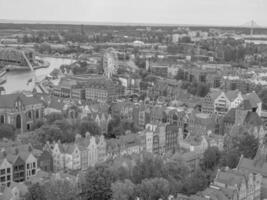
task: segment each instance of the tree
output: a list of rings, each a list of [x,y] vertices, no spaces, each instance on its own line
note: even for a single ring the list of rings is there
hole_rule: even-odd
[[[209,182],[208,178],[207,177],[205,172],[200,169],[199,169],[193,173],[192,176],[189,177],[184,184],[183,188],[182,193],[189,195],[196,194],[197,192],[202,191],[208,186]]]
[[[170,189],[172,194],[175,194],[181,192],[183,183],[184,183],[189,173],[189,169],[188,168],[181,157],[180,157],[175,154],[170,160],[165,163],[165,167],[164,168],[165,172],[164,178],[168,180],[170,184]]]
[[[123,181],[118,181],[114,183],[113,182],[111,186],[112,194],[112,199],[115,200],[134,200],[136,196],[135,191],[135,186],[136,185],[129,180],[127,179]]]
[[[148,200],[152,200],[167,199],[170,194],[170,187],[169,183],[166,179],[162,178],[154,178],[150,179],[145,179],[140,183],[142,184],[137,185],[136,190],[137,196],[142,199]]]
[[[217,147],[209,147],[204,153],[203,159],[202,162],[202,169],[205,171],[209,169],[210,170],[214,170],[218,165],[221,157],[221,153]]]
[[[85,119],[83,120],[82,120],[79,126],[79,131],[82,136],[86,136],[85,135],[88,131],[91,135],[96,136],[101,134],[101,132],[100,128],[97,123],[92,120],[89,120]]]
[[[38,184],[35,184],[29,187],[29,189],[26,195],[25,200],[47,200],[45,196],[45,193],[43,188],[37,183]]]
[[[46,116],[46,118],[48,123],[50,124],[55,121],[58,120],[62,120],[64,118],[62,113],[53,112],[49,114]]]
[[[33,130],[41,128],[44,124],[44,121],[42,120],[37,120],[33,125]]]
[[[259,140],[254,136],[247,133],[245,133],[243,137],[241,137],[237,144],[237,148],[240,154],[247,158],[253,159],[255,156],[259,146]]]
[[[233,149],[234,150],[231,150],[227,152],[223,152],[221,156],[220,165],[220,166],[224,167],[228,167],[232,169],[233,169],[234,167],[235,169],[238,164],[240,157],[240,155],[237,150]]]
[[[62,131],[57,126],[53,125],[45,125],[35,131],[35,134],[37,134],[38,141],[43,144],[44,144],[48,141],[51,142],[61,140],[62,142],[66,142],[64,140],[64,136]]]
[[[136,164],[133,169],[133,182],[136,183],[136,184],[141,182],[142,180],[147,178],[164,177],[165,172],[164,169],[164,165],[163,161],[160,157],[154,156],[155,155],[149,153],[145,153],[141,158],[137,159]]]
[[[115,116],[112,120],[111,119],[108,125],[108,131],[107,138],[115,138],[119,136],[124,134],[124,133],[120,117],[119,116]]]
[[[94,168],[89,168],[87,172],[86,172],[84,185],[82,189],[82,198],[89,200],[108,200],[112,197],[111,185],[114,181],[114,177],[111,170],[105,165],[98,165]]]
[[[15,139],[15,130],[14,126],[13,126],[9,124],[3,124],[1,125],[0,126],[0,137],[1,139],[5,138],[10,139]]]
[[[77,189],[74,185],[74,184],[69,181],[65,180],[55,180],[57,181],[51,180],[53,181],[50,181],[43,186],[45,193],[46,200],[76,200],[77,198]]]

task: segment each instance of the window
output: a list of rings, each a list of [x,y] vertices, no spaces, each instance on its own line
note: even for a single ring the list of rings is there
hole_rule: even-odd
[[[35,161],[33,164],[33,168],[37,167],[36,166]]]
[[[7,177],[7,181],[9,181],[11,177],[9,174]]]
[[[34,111],[36,112],[36,119],[40,118],[39,117],[39,110]]]
[[[1,115],[0,119],[0,123],[5,123],[5,120],[3,115]]]
[[[27,165],[27,169],[31,168],[30,167],[28,163]]]
[[[7,168],[7,173],[10,173],[11,171],[11,169],[9,168]]]
[[[0,173],[1,175],[5,174],[5,169],[1,169]]]
[[[35,175],[35,169],[32,170],[32,175]]]
[[[5,182],[5,176],[3,177],[1,177],[0,180],[1,182]]]

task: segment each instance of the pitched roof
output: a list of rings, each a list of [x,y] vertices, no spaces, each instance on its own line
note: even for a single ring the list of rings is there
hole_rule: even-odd
[[[230,90],[225,93],[227,98],[231,101],[235,100],[238,96],[240,92],[239,90]]]
[[[245,123],[250,125],[257,126],[257,127],[262,125],[263,123],[259,115],[255,112],[248,112],[246,117],[244,121],[245,121]]]
[[[237,109],[233,108],[229,110],[224,117],[223,120],[225,122],[234,124],[235,122],[235,118],[236,110]]]
[[[210,95],[211,99],[214,100],[222,93],[222,91],[217,89],[214,89],[210,91],[208,95]]]
[[[253,107],[257,107],[257,104],[262,102],[258,95],[254,92],[246,94],[244,98],[250,101],[250,102]]]
[[[265,177],[267,177],[267,162],[261,163],[259,163],[255,162],[255,160],[244,158],[243,155],[240,159],[238,166],[238,169],[251,172],[256,173],[258,173]]]
[[[254,107],[253,106],[249,100],[247,99],[245,99],[245,101],[244,99],[238,107],[239,109],[246,110],[250,110]]]
[[[21,93],[14,93],[12,94],[0,95],[0,108],[13,108],[17,99],[21,99],[24,105],[32,105],[42,103],[41,101],[33,96],[27,96]]]
[[[242,182],[245,177],[241,172],[234,170],[220,171],[220,169],[217,173],[216,177],[214,181],[215,182],[217,182],[225,184],[229,186],[233,186],[237,185],[239,186]]]

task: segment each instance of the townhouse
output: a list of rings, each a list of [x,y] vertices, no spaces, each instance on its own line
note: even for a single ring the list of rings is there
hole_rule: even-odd
[[[216,114],[220,116],[223,116],[228,110],[230,103],[230,102],[225,93],[218,89],[213,89],[203,98],[202,107],[202,112],[205,113],[212,115],[212,114]]]
[[[135,134],[126,134],[128,135],[121,136],[117,139],[111,139],[107,140],[107,157],[109,158],[113,158],[118,157],[124,155],[128,155],[137,154],[141,153],[144,149],[144,142],[143,144],[144,139],[143,136]]]
[[[0,156],[0,163],[1,161],[0,170],[0,184],[2,187],[9,186],[13,182],[23,182],[29,180],[31,177],[36,175],[36,172],[38,167],[37,156],[38,156],[40,152],[38,150],[34,150],[31,145],[18,145],[20,146],[2,148]]]
[[[91,166],[95,166],[99,162],[105,161],[106,157],[106,142],[103,135],[98,137],[92,136],[87,132],[85,138],[83,138],[79,135],[77,135],[74,143],[67,144],[63,144],[59,141],[54,143],[52,151],[53,163],[53,167],[55,171],[58,171],[66,169],[71,170],[84,170]]]

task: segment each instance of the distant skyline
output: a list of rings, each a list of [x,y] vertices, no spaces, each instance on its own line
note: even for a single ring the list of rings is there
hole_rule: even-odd
[[[261,26],[267,27],[267,0],[0,0],[0,19],[9,20],[13,20],[48,21],[73,22],[101,24],[106,23],[120,23],[124,24],[131,23],[154,24],[175,24],[229,26],[240,26],[252,20]]]

